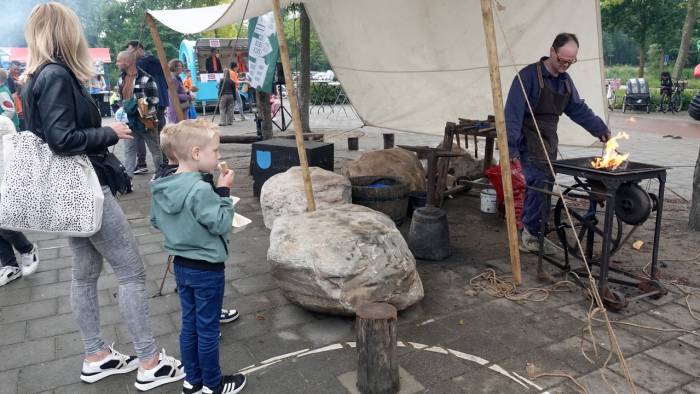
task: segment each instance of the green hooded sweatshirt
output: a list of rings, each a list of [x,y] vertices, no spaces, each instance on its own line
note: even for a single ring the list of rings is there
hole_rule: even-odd
[[[186,173],[178,173],[153,181],[150,186],[152,195],[151,208],[151,224],[162,232],[165,238],[164,247],[169,254],[195,260],[201,260],[213,263],[222,263],[226,261],[228,254],[228,242],[225,237],[231,229],[234,212],[234,208],[230,197],[221,197],[215,192],[210,184],[203,180],[202,175],[196,171]]]

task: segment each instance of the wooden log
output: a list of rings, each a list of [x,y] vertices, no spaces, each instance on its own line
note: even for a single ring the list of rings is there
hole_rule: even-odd
[[[520,260],[512,184],[508,148],[507,131],[506,133],[504,110],[497,48],[492,6],[492,0],[481,0],[482,16],[487,50],[493,102],[498,145],[506,214],[506,220],[513,281],[516,286],[522,283]]]
[[[301,114],[299,109],[297,97],[291,72],[291,64],[289,58],[288,44],[287,44],[281,12],[280,0],[272,0],[276,31],[277,32],[280,54],[291,111],[296,143],[297,147],[304,186],[307,202],[307,211],[312,212],[316,210],[308,163],[302,133],[302,127]]]
[[[358,361],[357,388],[363,394],[393,394],[398,392],[400,387],[396,340],[397,341],[396,325],[397,321],[397,311],[392,305],[385,303],[368,303],[358,306],[356,314],[356,326]]]
[[[151,15],[147,13],[146,16],[146,21],[149,26],[153,41],[155,45],[156,49],[168,88],[168,93],[171,99],[171,102],[175,103],[174,107],[175,109],[178,122],[185,119],[184,113],[177,98],[177,91],[172,79],[165,53],[157,28],[155,21]]]

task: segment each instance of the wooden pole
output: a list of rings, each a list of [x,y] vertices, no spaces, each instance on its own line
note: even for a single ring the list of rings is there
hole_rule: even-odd
[[[357,389],[363,394],[396,394],[400,389],[399,366],[397,352],[397,311],[392,305],[385,303],[368,303],[359,305],[356,312],[356,328],[358,359]]]
[[[177,90],[172,80],[163,46],[156,26],[155,21],[151,15],[147,13],[146,16],[146,21],[149,26],[152,37],[161,65],[168,88],[171,103],[166,103],[167,106],[174,104],[175,109],[178,122],[185,119],[184,113],[177,98]]]
[[[281,14],[280,0],[272,0],[276,31],[278,36],[280,55],[284,73],[286,87],[292,115],[292,119],[299,158],[307,201],[307,206],[308,212],[312,212],[316,210],[309,170],[302,132],[302,128],[301,115],[299,110],[297,98],[291,73],[291,64],[289,58],[288,47],[283,27],[283,22]]]
[[[506,220],[512,271],[513,281],[516,286],[522,283],[517,231],[511,175],[508,149],[507,134],[505,126],[504,112],[499,65],[498,55],[491,0],[481,0],[481,4],[485,38],[488,57],[491,86],[498,146],[506,212]]]

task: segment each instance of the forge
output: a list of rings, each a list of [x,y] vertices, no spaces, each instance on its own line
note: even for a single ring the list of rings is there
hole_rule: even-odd
[[[574,181],[571,185],[562,185],[562,198],[548,190],[536,189],[546,195],[546,203],[542,212],[542,224],[538,257],[538,271],[542,272],[543,259],[566,272],[574,272],[580,277],[587,277],[587,271],[583,265],[578,268],[572,268],[572,260],[586,261],[592,274],[597,280],[598,289],[606,306],[612,310],[620,310],[626,307],[630,301],[646,297],[659,298],[666,294],[666,290],[658,279],[658,257],[663,208],[663,202],[667,168],[651,164],[625,161],[615,169],[593,168],[594,157],[581,157],[551,162],[555,173],[572,176]],[[649,274],[641,275],[610,266],[611,258],[631,236],[635,230],[649,219],[655,211],[654,234]],[[544,255],[544,239],[548,231],[555,231],[563,251],[563,256]],[[610,283],[634,289],[638,293],[631,297],[610,288]],[[655,194],[650,192],[639,182],[655,178],[659,183]],[[558,199],[553,210],[553,229],[547,226],[553,196]],[[562,199],[566,199],[573,222],[573,226],[568,220]],[[625,233],[625,226],[632,227]]]

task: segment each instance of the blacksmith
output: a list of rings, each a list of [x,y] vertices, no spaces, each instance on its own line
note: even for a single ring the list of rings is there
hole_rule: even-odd
[[[516,75],[510,89],[505,108],[505,116],[511,162],[514,169],[521,165],[528,187],[545,188],[545,181],[553,179],[546,161],[545,153],[551,160],[556,160],[558,148],[558,136],[557,132],[559,118],[563,113],[590,133],[604,142],[610,138],[610,131],[602,119],[594,114],[579,95],[575,86],[567,71],[576,62],[579,45],[576,35],[569,33],[561,33],[555,38],[550,50],[549,57],[542,57],[537,63],[531,64],[522,69],[520,73],[525,92],[532,108],[532,115],[529,109],[519,81]],[[543,194],[528,189],[525,194],[525,199],[522,214],[522,228],[520,248],[523,251],[537,251],[539,247],[537,239],[540,230],[541,214],[545,200]],[[535,125],[536,121],[546,148],[546,153],[543,149]]]

